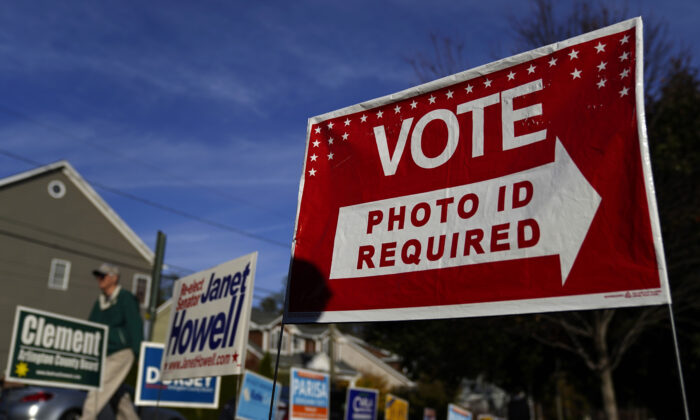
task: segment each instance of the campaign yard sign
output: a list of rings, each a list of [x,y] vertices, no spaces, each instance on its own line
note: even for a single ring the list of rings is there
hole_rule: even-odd
[[[330,411],[330,388],[329,375],[297,368],[291,368],[290,387],[290,420],[310,420],[329,419]]]
[[[658,304],[670,302],[644,122],[642,20],[637,18],[387,96],[309,119],[304,171],[301,181],[286,315],[288,322],[348,322],[459,317]]]
[[[405,400],[395,396],[391,394],[387,394],[385,400],[385,405],[384,416],[385,420],[408,420],[408,413],[409,403]]]
[[[164,346],[162,343],[142,342],[140,354],[136,387],[135,404],[145,406],[160,406],[198,408],[218,408],[218,404],[221,381],[219,377],[211,377],[169,380],[161,381],[160,369]]]
[[[270,408],[273,390],[273,381],[250,371],[246,371],[243,378],[243,383],[239,394],[236,415],[236,419],[253,420],[265,420],[269,418]],[[280,393],[280,387],[276,387],[275,390],[276,397],[273,412],[276,412],[276,408]]]
[[[374,389],[361,388],[357,387],[348,387],[347,391],[346,402],[345,420],[376,420],[377,415],[378,395],[378,390]]]
[[[248,335],[248,327],[252,302],[257,253],[255,252],[206,270],[178,279],[174,286],[173,303],[161,369],[164,380],[210,376],[221,376],[241,373],[243,369]]]
[[[473,420],[472,413],[465,409],[454,404],[448,404],[448,409],[447,420]]]
[[[31,384],[83,389],[100,389],[107,344],[108,327],[104,325],[17,305],[5,376],[7,380]]]

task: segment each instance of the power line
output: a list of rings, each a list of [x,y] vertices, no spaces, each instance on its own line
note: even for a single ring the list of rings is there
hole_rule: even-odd
[[[288,248],[289,244],[280,242],[247,232],[237,228],[218,222],[210,220],[153,201],[116,189],[94,181],[90,181],[91,184],[110,192],[153,207],[165,211],[214,227],[225,230],[244,236],[284,248]]]
[[[55,231],[30,223],[10,218],[0,215],[0,220],[4,221],[16,226],[22,226],[26,228],[50,235],[70,241],[96,248],[99,248],[106,251],[119,254],[130,257],[134,257],[136,255],[95,242],[89,241]],[[172,267],[179,268],[174,266]]]
[[[3,154],[14,159],[22,161],[29,164],[38,166],[42,166],[42,164],[38,162],[33,160],[13,153],[5,150],[0,150],[0,154]]]
[[[110,257],[106,257],[98,254],[79,250],[66,246],[29,237],[18,233],[12,232],[2,229],[0,229],[0,234],[9,237],[42,246],[67,252],[89,258],[103,261],[112,258]],[[115,260],[114,263],[121,266],[137,270],[142,270],[149,265],[147,262],[142,266],[138,266],[128,262]]]
[[[139,266],[123,261],[116,260],[110,256],[99,255],[95,253],[86,252],[72,247],[50,242],[37,239],[18,233],[0,229],[0,235],[27,242],[37,245],[62,251],[88,258],[104,261],[107,260],[122,267],[129,268],[140,271],[144,269],[144,266]],[[274,291],[261,287],[254,287],[255,290],[270,294],[278,293],[278,291]],[[16,262],[12,261],[4,260],[5,263],[17,264]],[[184,268],[192,273],[194,270]],[[177,278],[172,279],[173,284]],[[33,266],[25,265],[28,267],[35,267]],[[146,262],[145,266],[150,265]]]
[[[191,186],[207,190],[214,194],[222,197],[237,204],[242,203],[282,218],[286,217],[275,211],[265,207],[260,206],[246,199],[212,187],[193,182],[189,179],[145,161],[127,155],[118,150],[108,148],[87,139],[81,138],[63,129],[62,127],[39,120],[24,113],[0,104],[0,111],[23,119],[46,129],[52,133],[57,133],[66,138],[75,140],[101,151],[107,153],[111,156],[115,155],[120,159],[137,163],[142,166],[147,167],[168,177],[175,179]],[[31,162],[24,158],[14,155],[18,158],[27,162]]]
[[[105,190],[121,196],[161,210],[220,229],[273,245],[285,248],[289,248],[289,244],[273,240],[262,236],[247,232],[241,229],[191,214],[154,201],[143,198],[86,178],[91,184]],[[7,156],[21,161],[39,166],[44,165],[31,159],[2,149],[0,149],[0,153]]]
[[[184,212],[122,191],[93,181],[89,183],[111,192],[156,208],[176,214],[182,217],[188,218],[211,226],[278,246],[288,248],[290,244],[287,244],[249,233],[233,227]],[[0,234],[52,248],[74,253],[92,258],[106,259],[103,257],[99,257],[94,254],[84,253],[73,248],[68,247],[43,241],[6,231],[0,230]],[[27,223],[17,221],[0,216],[0,218],[12,223],[23,224],[31,228],[71,240],[98,247],[107,251],[120,253],[119,251],[87,241],[65,235]],[[44,164],[24,156],[0,149],[0,153],[14,159],[37,166],[44,166]],[[166,262],[167,266],[187,272],[192,273],[196,271],[188,268],[175,265]],[[256,287],[256,289],[269,294],[279,293],[277,291]],[[121,262],[113,261],[125,266],[130,266]]]

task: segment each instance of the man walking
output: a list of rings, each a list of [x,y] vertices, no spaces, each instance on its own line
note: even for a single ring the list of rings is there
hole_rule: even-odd
[[[104,262],[100,267],[94,270],[93,274],[97,279],[101,292],[90,313],[89,320],[98,323],[104,324],[109,327],[107,356],[103,372],[102,386],[101,390],[91,390],[88,394],[83,406],[82,419],[94,420],[105,405],[113,396],[124,380],[139,352],[141,342],[143,338],[143,328],[137,300],[131,293],[121,288],[119,284],[119,271],[118,267]],[[124,393],[117,403],[116,414],[117,419],[138,419],[128,394]]]

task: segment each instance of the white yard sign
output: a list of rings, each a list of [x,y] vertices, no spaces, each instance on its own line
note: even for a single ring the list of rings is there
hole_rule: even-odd
[[[221,376],[241,373],[244,366],[257,256],[255,252],[204,271],[199,272],[180,279],[174,284],[173,305],[162,363],[162,372],[164,380],[210,376]]]

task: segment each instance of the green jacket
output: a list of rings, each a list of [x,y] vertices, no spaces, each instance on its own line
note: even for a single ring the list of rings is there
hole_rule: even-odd
[[[103,294],[94,304],[89,317],[90,322],[91,321],[109,326],[107,353],[109,355],[125,348],[131,348],[137,361],[143,334],[143,326],[139,310],[139,306],[135,297],[129,292],[119,287],[114,293],[111,299],[106,299]]]

